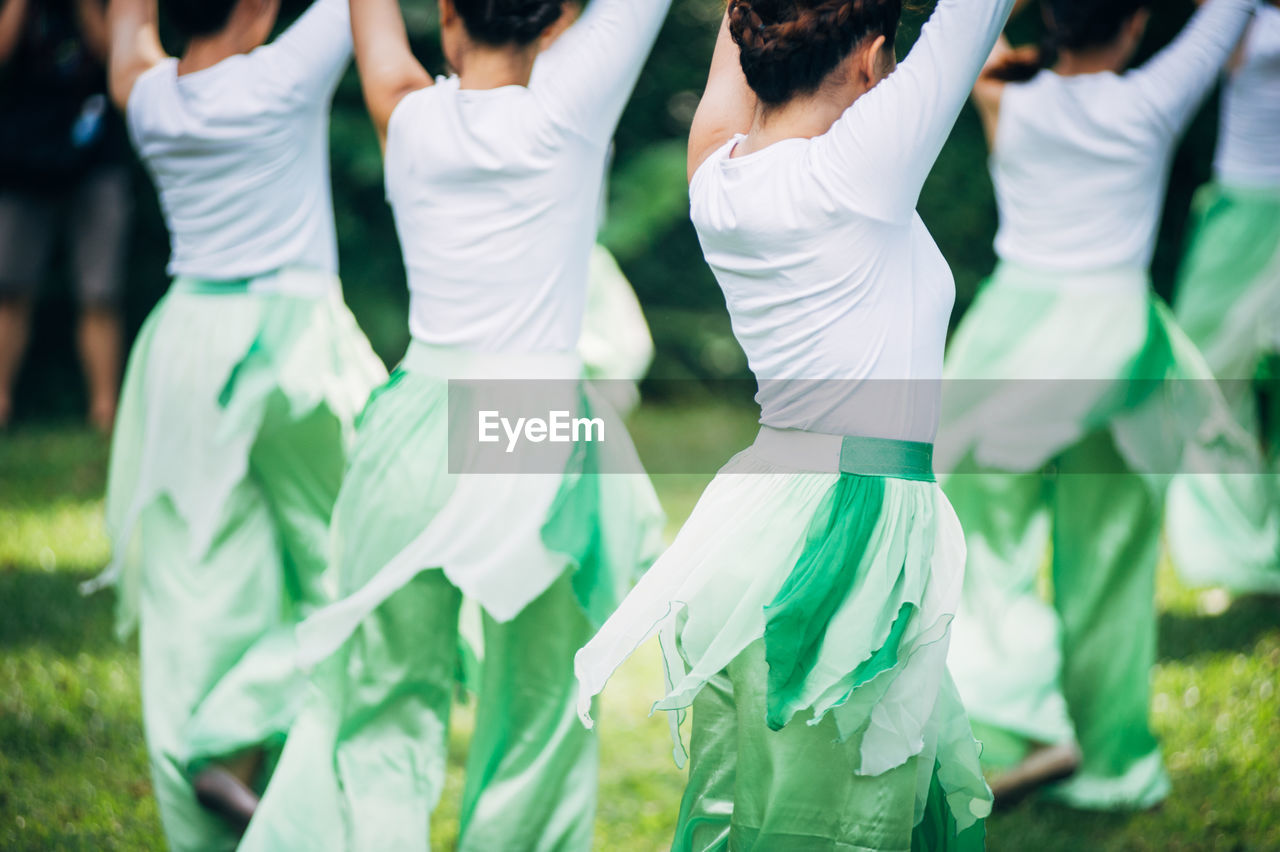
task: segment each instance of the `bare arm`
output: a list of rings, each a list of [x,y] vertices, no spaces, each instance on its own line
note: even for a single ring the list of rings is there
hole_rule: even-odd
[[[77,0],[76,13],[81,35],[91,54],[100,62],[104,64],[108,61],[110,40],[107,23],[106,10],[101,0]]]
[[[707,84],[692,123],[688,148],[688,176],[689,180],[707,158],[736,134],[749,132],[757,105],[757,97],[748,85],[740,65],[739,49],[729,33],[727,12],[722,21],[713,55]]]
[[[432,78],[412,54],[398,0],[350,0],[351,20],[357,66],[366,103],[381,143],[385,146],[388,123],[395,108],[408,93],[433,85]]]
[[[6,63],[12,56],[15,51],[20,40],[25,20],[28,0],[0,0],[0,64]]]
[[[107,15],[107,21],[110,43],[108,71],[110,96],[121,110],[126,109],[129,96],[138,78],[145,72],[166,58],[158,36],[156,0],[111,0]]]
[[[989,149],[993,150],[998,125],[1000,100],[1007,82],[989,76],[991,71],[1009,61],[1026,57],[1039,52],[1033,47],[1014,48],[1002,32],[988,57],[972,91],[972,99],[981,119]],[[1009,20],[1018,16],[1029,4],[1029,0],[1016,0]]]

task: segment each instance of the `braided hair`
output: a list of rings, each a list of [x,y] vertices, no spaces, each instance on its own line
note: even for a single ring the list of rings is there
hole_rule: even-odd
[[[901,17],[902,0],[730,0],[728,11],[729,30],[740,51],[740,62],[748,84],[765,105],[780,105],[796,95],[815,92],[827,76],[865,39],[883,35],[889,44],[893,44]]]
[[[537,40],[548,27],[560,17],[562,10],[562,0],[454,0],[454,5],[469,35],[478,42],[497,47],[509,45],[526,46]]]
[[[1004,82],[1027,82],[1042,70],[1055,64],[1061,50],[1075,51],[1108,46],[1119,36],[1124,26],[1138,11],[1151,5],[1152,0],[1041,0],[1045,23],[1044,34],[1037,53],[1018,55],[988,71],[986,77]]]

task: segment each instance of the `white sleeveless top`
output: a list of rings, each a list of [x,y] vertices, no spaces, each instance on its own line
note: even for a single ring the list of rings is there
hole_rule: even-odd
[[[410,330],[415,339],[433,345],[506,352],[571,352],[577,347],[586,299],[588,261],[595,239],[605,160],[612,134],[663,20],[670,0],[592,0],[582,18],[537,60],[530,84],[485,90],[461,89],[458,78],[440,78],[435,85],[408,94],[395,108],[387,131],[385,181],[404,256],[410,292]]]
[[[990,166],[1001,218],[994,248],[1001,259],[1040,269],[1078,272],[1122,267],[1146,270],[1152,259],[1170,166],[1177,141],[1213,85],[1252,17],[1256,0],[1209,0],[1171,44],[1140,68],[1121,75],[1108,72],[1062,77],[1046,69],[1027,83],[1006,85],[1001,101],[999,122]]]
[[[723,290],[735,333],[758,380],[762,423],[773,427],[931,442],[936,432],[945,337],[954,300],[954,281],[948,265],[915,210],[921,189],[1011,8],[1013,0],[941,0],[912,51],[895,72],[859,99],[820,137],[784,140],[742,157],[729,156],[741,137],[732,140],[701,164],[690,185],[691,213],[706,258]]]
[[[177,59],[169,58],[138,77],[127,102],[127,123],[135,147],[153,178],[171,238],[170,275],[214,279],[252,278],[287,267],[303,267],[337,274],[337,254],[329,176],[328,129],[331,96],[349,61],[352,47],[347,0],[318,0],[283,35],[248,54],[232,56],[205,70],[177,76]]]
[[[1222,99],[1220,132],[1215,168],[1219,181],[1234,186],[1280,188],[1280,8],[1267,3],[1261,7],[1244,43],[1241,65],[1226,80]]]

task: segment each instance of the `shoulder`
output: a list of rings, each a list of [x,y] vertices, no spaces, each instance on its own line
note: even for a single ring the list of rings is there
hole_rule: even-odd
[[[177,59],[169,56],[146,69],[135,80],[127,98],[125,116],[131,127],[138,119],[147,117],[155,107],[167,110],[166,105],[175,93],[177,77],[176,71]]]

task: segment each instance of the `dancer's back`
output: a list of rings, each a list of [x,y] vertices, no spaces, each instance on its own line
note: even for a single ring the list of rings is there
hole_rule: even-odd
[[[414,338],[430,344],[508,351],[572,351],[577,345],[586,295],[587,266],[594,239],[607,150],[615,126],[665,12],[665,4],[596,0],[578,22],[538,59],[528,86],[507,85],[489,89],[463,88],[458,77],[440,78],[436,84],[407,94],[394,109],[387,128],[386,185],[405,257],[411,295],[410,327]]]
[[[983,49],[997,34],[1008,11],[1006,4],[942,2],[903,65],[852,104],[825,133],[811,139],[789,138],[752,153],[733,156],[744,136],[735,136],[703,161],[691,181],[691,214],[707,260],[724,291],[735,333],[761,386],[762,421],[772,426],[932,441],[937,424],[936,387],[900,381],[910,379],[936,380],[941,376],[943,344],[955,294],[952,273],[915,209],[921,189],[967,95],[966,85],[981,66]],[[878,389],[864,380],[896,380]]]
[[[1001,218],[995,245],[1000,258],[1039,268],[1072,271],[1124,268],[1146,269],[1152,259],[1168,174],[1176,143],[1216,78],[1217,72],[1238,39],[1253,3],[1248,0],[1214,0],[1196,16],[1174,43],[1138,69],[1122,74],[1108,72],[1062,75],[1046,69],[1027,82],[1004,86],[990,164]]]
[[[1214,168],[1220,181],[1232,186],[1280,186],[1280,48],[1280,7],[1271,3],[1261,6],[1241,48],[1238,66],[1229,73],[1223,89],[1220,133]]]
[[[337,256],[329,175],[328,132],[330,98],[352,55],[348,7],[344,0],[318,0],[283,36],[249,53],[233,55],[208,68],[180,75],[178,58],[168,58],[145,71],[135,82],[127,103],[127,121],[134,144],[153,177],[172,239],[171,275],[219,279],[249,278],[294,265],[336,274]]]

